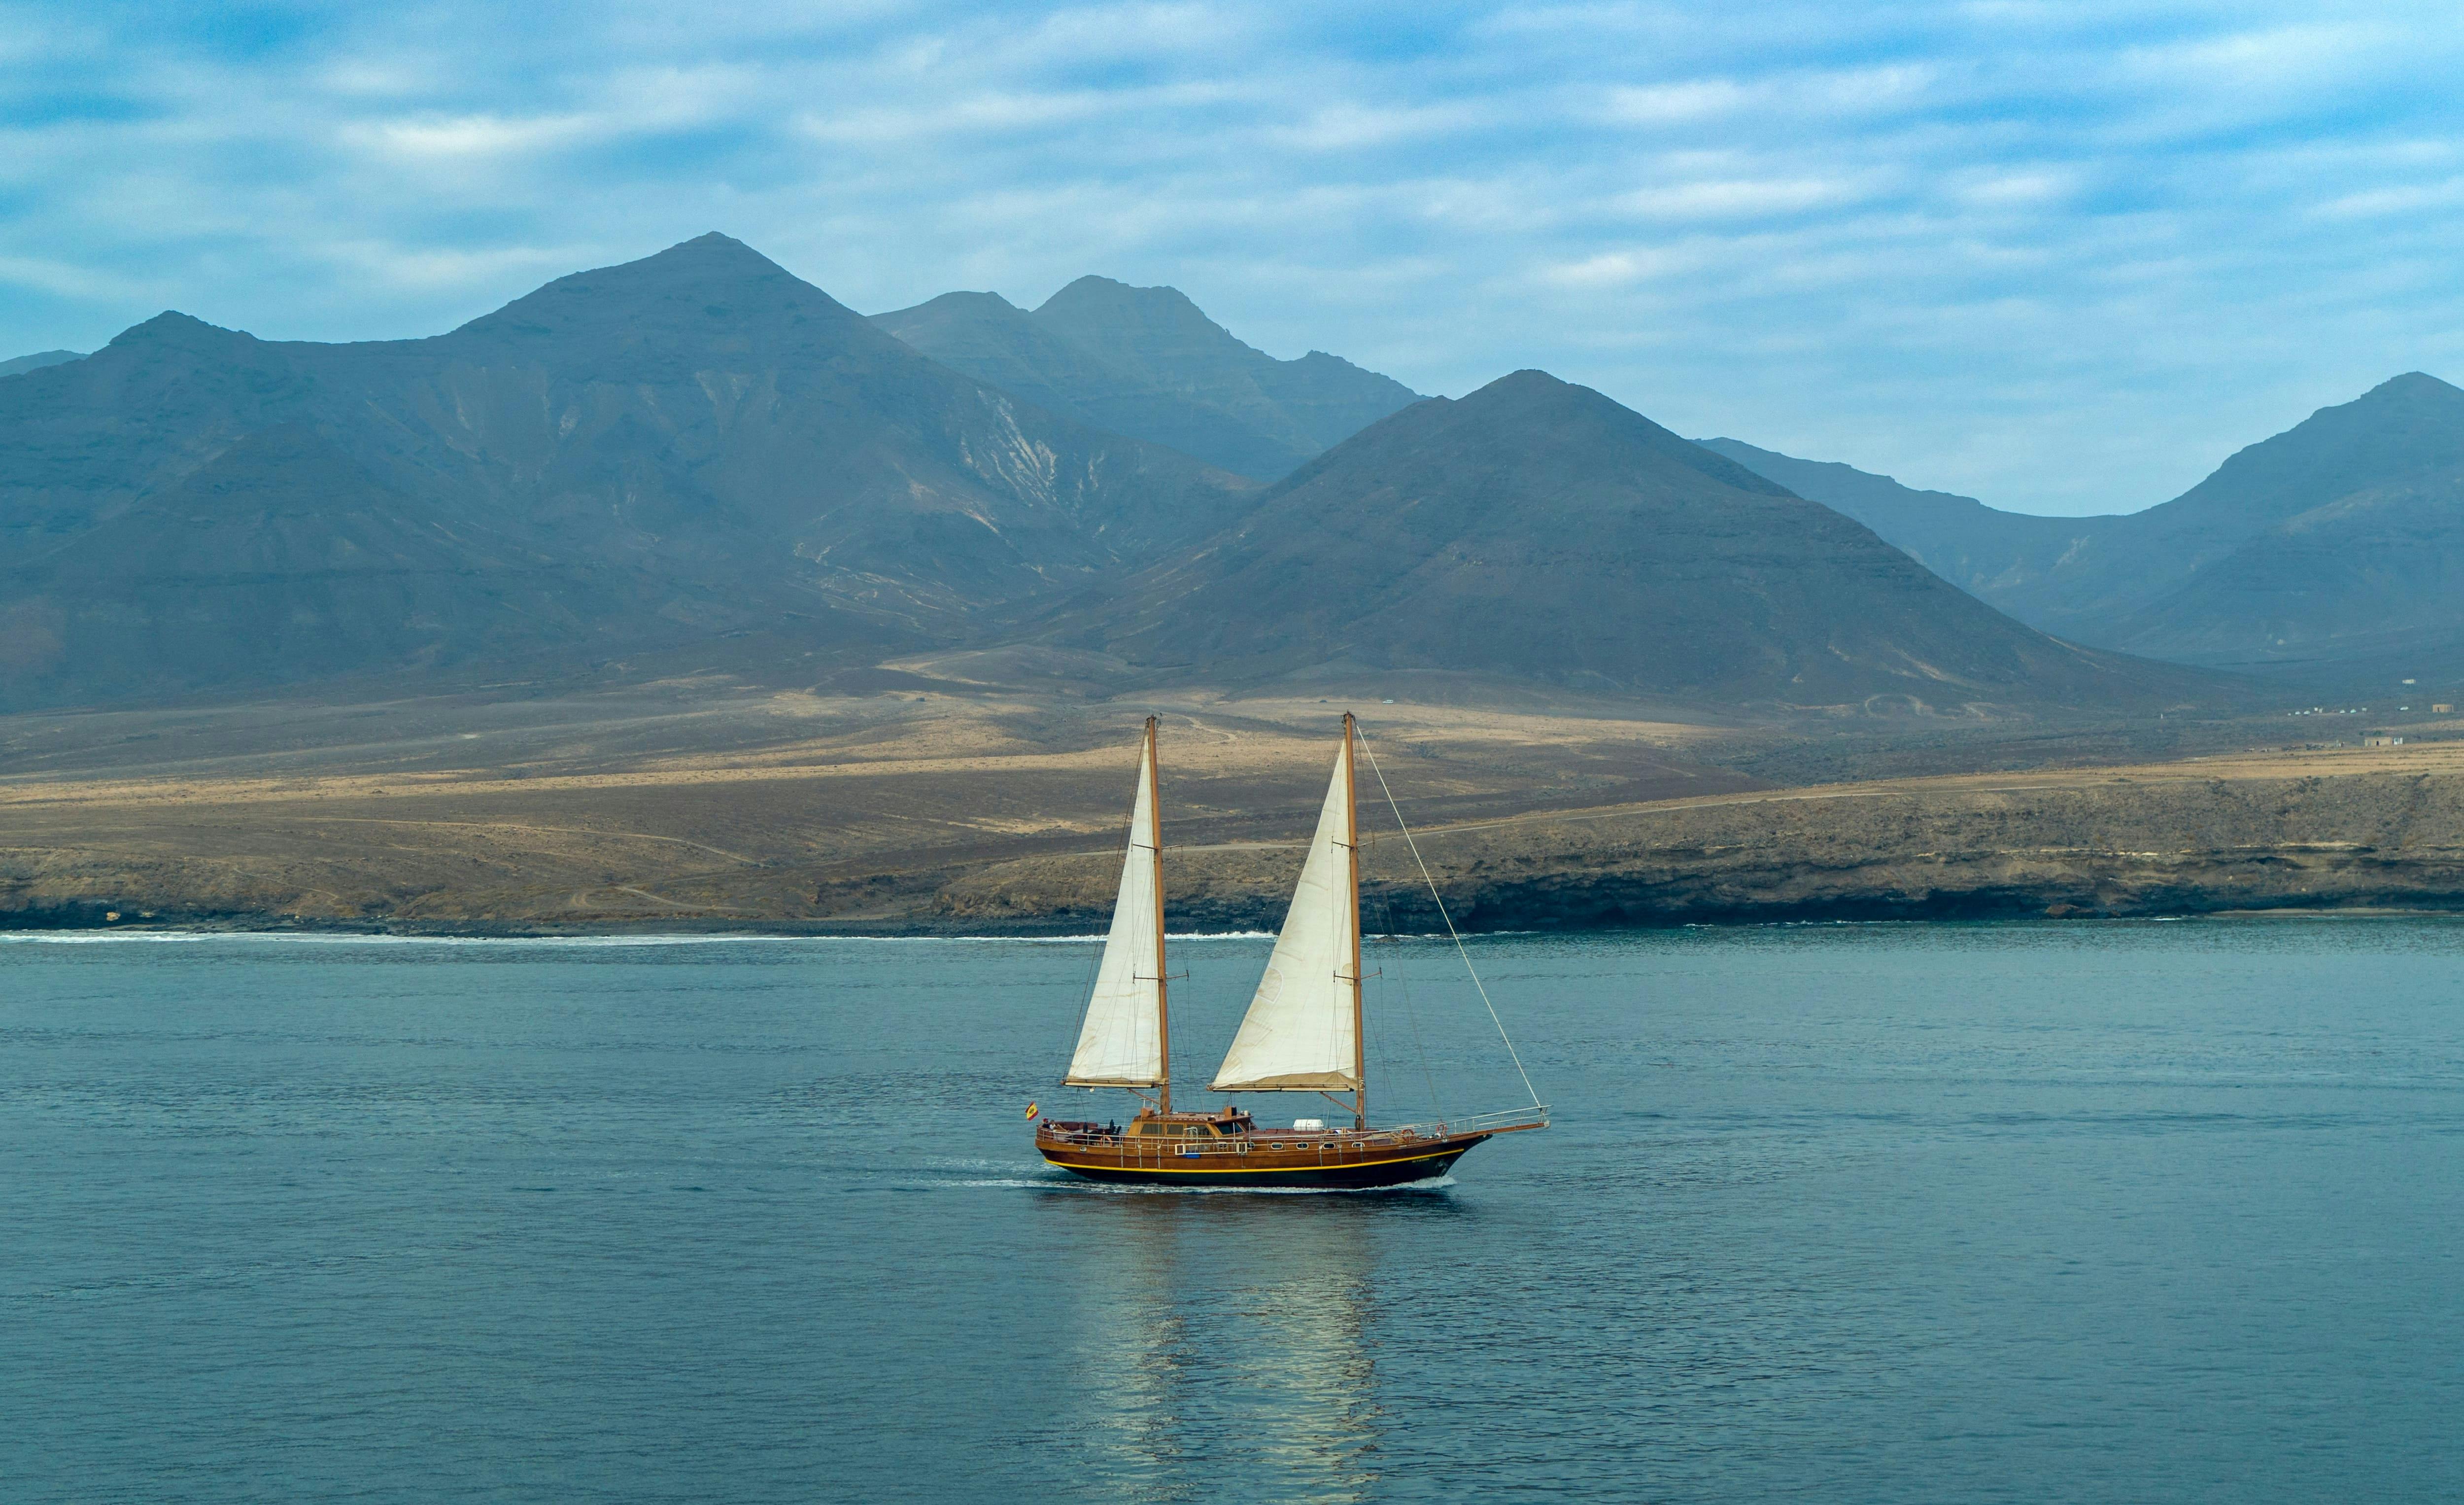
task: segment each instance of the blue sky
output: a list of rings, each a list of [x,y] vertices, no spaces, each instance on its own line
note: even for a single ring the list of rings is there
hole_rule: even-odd
[[[1591,385],[1688,435],[1726,434],[2037,512],[2125,511],[2177,495],[2234,450],[2409,368],[2464,380],[2464,9],[2441,6],[2102,5],[997,5],[278,4],[211,8],[85,1],[0,8],[0,355],[91,346],[166,306],[269,337],[343,340],[436,333],[567,271],[629,258],[718,228],[868,313],[967,287],[1030,305],[1084,272],[1180,287],[1239,335],[1281,357],[1323,347],[1447,395],[1530,365]]]

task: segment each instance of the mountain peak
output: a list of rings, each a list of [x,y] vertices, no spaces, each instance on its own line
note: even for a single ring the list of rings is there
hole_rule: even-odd
[[[909,309],[899,310],[891,315],[873,316],[878,320],[938,314],[957,314],[972,313],[1002,318],[1024,318],[1024,311],[996,292],[953,291],[943,294]]]
[[[1787,489],[1742,465],[1688,440],[1593,388],[1562,380],[1543,370],[1529,367],[1497,379],[1440,410],[1431,404],[1405,409],[1389,423],[1428,408],[1440,428],[1485,434],[1498,447],[1553,452],[1552,464],[1616,467],[1631,464],[1639,452],[1647,452],[1732,490],[1752,495],[1793,497]]]
[[[1051,296],[1038,311],[1082,304],[1097,305],[1170,307],[1203,315],[1184,293],[1169,285],[1138,286],[1091,273],[1077,278]]]
[[[1603,402],[1609,401],[1595,390],[1565,381],[1538,368],[1523,368],[1495,379],[1465,397],[1464,402],[1499,403],[1559,400],[1579,402],[1585,393]]]
[[[713,280],[799,281],[781,266],[748,245],[717,232],[711,232],[636,259],[568,276],[544,285],[539,294],[561,287],[599,287]]]
[[[1033,312],[1037,319],[1085,341],[1125,337],[1149,343],[1161,339],[1235,346],[1247,353],[1253,349],[1210,319],[1185,294],[1170,286],[1138,287],[1093,275],[1083,277],[1058,291]]]
[[[598,327],[623,332],[629,343],[661,338],[747,338],[774,332],[781,325],[812,321],[863,324],[861,317],[740,241],[714,231],[642,258],[563,277],[453,331],[454,336],[535,337]]]
[[[254,337],[245,332],[224,328],[181,312],[167,310],[122,331],[110,342],[110,347],[149,346],[200,349],[239,342],[257,343]]]
[[[2194,489],[2145,515],[2159,525],[2207,526],[2216,515],[2237,518],[2243,527],[2271,525],[2336,498],[2408,476],[2464,464],[2464,391],[2419,371],[2396,376],[2349,402],[2320,409],[2295,427],[2234,454]]]
[[[2464,390],[2428,373],[2416,370],[2400,374],[2380,384],[2347,406],[2394,400],[2411,402],[2431,402],[2464,409]]]
[[[621,265],[648,267],[652,265],[684,263],[713,267],[733,267],[747,273],[784,273],[776,263],[745,243],[718,232],[714,231],[679,243],[633,262]]]

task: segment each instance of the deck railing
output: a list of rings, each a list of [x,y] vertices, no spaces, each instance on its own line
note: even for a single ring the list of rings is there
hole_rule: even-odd
[[[1477,1133],[1495,1133],[1513,1129],[1546,1127],[1550,1121],[1548,1105],[1536,1104],[1530,1107],[1417,1124],[1399,1125],[1376,1132],[1384,1134],[1414,1134],[1424,1138]]]

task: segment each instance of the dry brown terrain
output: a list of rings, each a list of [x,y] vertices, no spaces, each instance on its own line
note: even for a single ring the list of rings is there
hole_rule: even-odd
[[[340,707],[265,705],[0,720],[0,923],[305,923],[493,929],[715,926],[966,930],[1086,928],[1108,905],[1141,708],[917,681],[864,694],[781,693],[720,682],[660,682],[528,702],[488,697]],[[2449,907],[2464,903],[2464,741],[2383,749],[2235,750],[2140,763],[2131,749],[2214,746],[2284,733],[2285,722],[2111,729],[1771,726],[1594,706],[1382,704],[1353,699],[1447,903],[1469,927],[1517,928],[1842,916],[2170,913],[2277,907]],[[1206,928],[1273,924],[1326,775],[1339,705],[1332,697],[1233,699],[1189,695],[1161,703],[1175,923]],[[1437,923],[1390,815],[1371,808],[1365,870],[1375,903],[1402,929]]]
[[[14,771],[0,777],[0,909],[21,922],[209,918],[500,925],[636,922],[932,922],[943,886],[1001,860],[1102,848],[1123,818],[1141,711],[987,695],[817,696],[704,691],[633,695],[529,715],[415,705],[336,724],[333,712],[303,712],[275,733],[221,712],[165,730],[158,718],[20,719],[7,743]],[[1705,727],[1643,720],[1383,706],[1377,733],[1416,821],[1755,786],[1755,779],[1685,757]],[[1311,699],[1161,705],[1175,834],[1198,843],[1280,839],[1308,818],[1322,788],[1339,708]]]
[[[1818,918],[2121,916],[2284,909],[2464,908],[2464,743],[2387,749],[2254,753],[2161,764],[1931,777],[1694,797],[1447,823],[1417,831],[1417,846],[1456,923],[1466,929],[1530,929]],[[1106,856],[1016,858],[962,876],[936,896],[941,911],[981,920],[1100,912],[1112,865]],[[1199,846],[1177,853],[1175,900],[1196,922],[1269,923],[1298,863],[1294,848]],[[1365,873],[1381,918],[1397,930],[1432,930],[1440,923],[1411,852],[1390,837],[1367,844]]]

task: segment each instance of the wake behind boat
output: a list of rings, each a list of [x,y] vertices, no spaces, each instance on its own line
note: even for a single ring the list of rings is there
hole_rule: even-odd
[[[1147,1104],[1127,1122],[1043,1118],[1036,1128],[1036,1146],[1047,1162],[1089,1179],[1162,1184],[1368,1188],[1441,1177],[1468,1150],[1495,1135],[1547,1127],[1546,1105],[1454,1120],[1373,1129],[1368,1121],[1353,718],[1347,713],[1335,769],[1285,923],[1241,1028],[1207,1090],[1220,1093],[1297,1092],[1352,1096],[1350,1129],[1300,1118],[1287,1129],[1265,1127],[1236,1106],[1210,1113],[1175,1112],[1172,1105],[1171,1036],[1162,899],[1162,852],[1156,719],[1148,718],[1127,851],[1110,931],[1065,1086],[1132,1090]]]

